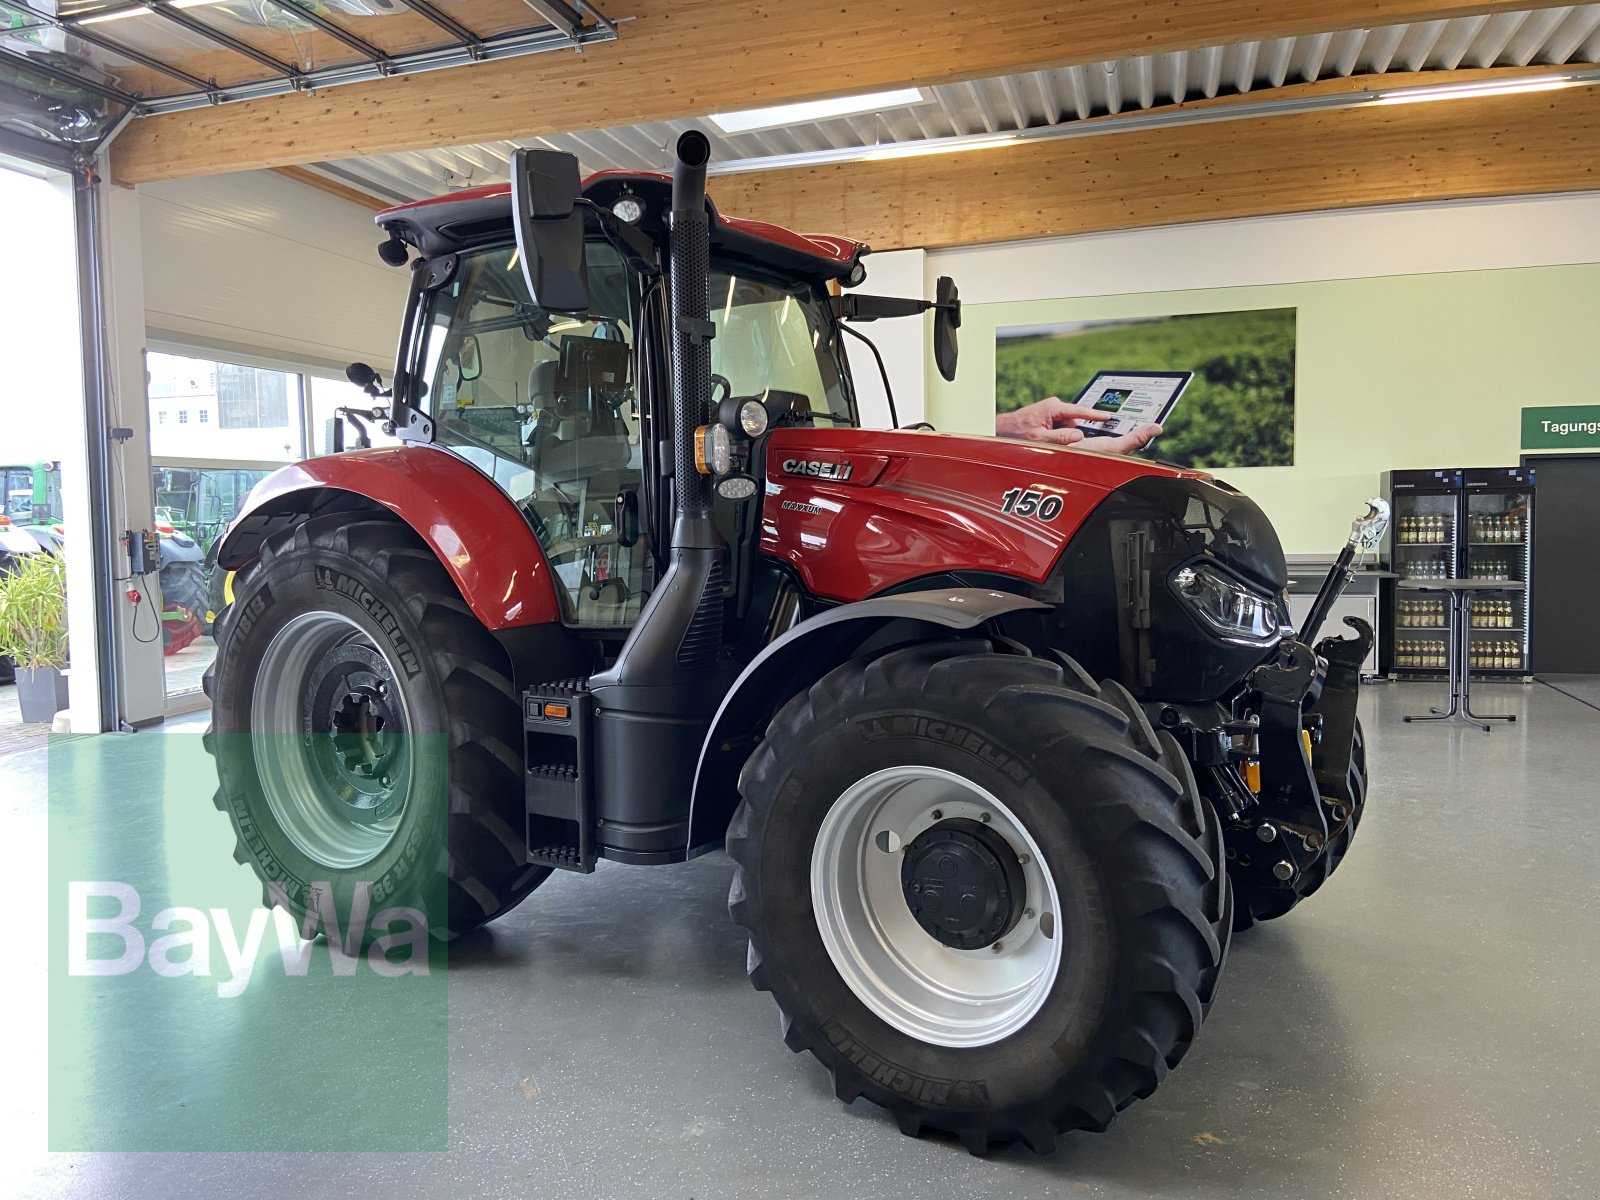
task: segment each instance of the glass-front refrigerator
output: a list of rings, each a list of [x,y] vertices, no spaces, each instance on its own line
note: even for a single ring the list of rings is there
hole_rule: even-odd
[[[1463,530],[1461,577],[1502,583],[1505,589],[1474,594],[1469,633],[1469,668],[1476,674],[1505,677],[1526,674],[1528,661],[1528,616],[1531,585],[1534,473],[1530,467],[1475,468],[1463,471],[1461,515]]]
[[[1389,563],[1398,579],[1457,579],[1461,553],[1459,541],[1463,472],[1457,469],[1397,470],[1385,474],[1384,484],[1392,505]],[[1391,675],[1424,678],[1445,676],[1448,664],[1448,597],[1443,593],[1423,593],[1391,587],[1387,589],[1386,668]]]

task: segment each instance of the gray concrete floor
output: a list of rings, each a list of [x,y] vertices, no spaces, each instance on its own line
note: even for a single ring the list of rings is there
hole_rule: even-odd
[[[720,854],[670,870],[604,869],[595,878],[560,877],[453,956],[450,978],[450,1146],[447,1155],[43,1155],[38,1037],[13,1038],[0,1114],[8,1195],[178,1198],[224,1195],[823,1197],[927,1196],[1186,1197],[1578,1198],[1600,1195],[1600,919],[1595,803],[1600,772],[1600,713],[1543,686],[1480,686],[1479,707],[1519,713],[1519,723],[1486,734],[1468,726],[1403,726],[1398,717],[1432,703],[1437,689],[1409,684],[1371,687],[1364,702],[1374,780],[1368,818],[1341,874],[1301,909],[1236,940],[1222,991],[1198,1044],[1155,1096],[1124,1113],[1107,1135],[1073,1135],[1047,1160],[1014,1149],[977,1161],[952,1142],[908,1140],[871,1104],[839,1105],[820,1066],[783,1048],[771,1000],[745,985],[743,943],[724,915],[730,865]],[[7,845],[19,859],[42,833],[43,755],[19,754],[0,765]],[[30,1028],[42,1009],[39,947],[31,942],[7,964],[24,972],[9,1028]],[[36,878],[28,867],[5,880],[12,913],[27,912]]]

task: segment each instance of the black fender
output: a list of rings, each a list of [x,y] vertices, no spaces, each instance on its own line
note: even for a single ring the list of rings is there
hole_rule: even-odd
[[[979,588],[950,588],[893,594],[833,607],[800,623],[767,646],[744,668],[717,710],[700,753],[691,800],[688,849],[690,857],[719,847],[739,800],[736,782],[741,768],[774,714],[789,699],[859,652],[869,641],[880,640],[884,649],[972,629],[1013,612],[1048,609],[1048,604],[1009,592]]]

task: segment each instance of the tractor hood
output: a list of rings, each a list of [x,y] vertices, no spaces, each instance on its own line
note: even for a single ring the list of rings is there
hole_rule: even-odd
[[[1177,489],[1224,493],[1207,475],[1139,458],[1006,439],[921,432],[844,429],[781,429],[770,435],[765,450],[767,492],[763,508],[762,551],[791,564],[813,594],[842,601],[859,600],[913,580],[952,571],[990,573],[1043,584],[1078,529],[1110,494],[1140,479],[1188,481]]]

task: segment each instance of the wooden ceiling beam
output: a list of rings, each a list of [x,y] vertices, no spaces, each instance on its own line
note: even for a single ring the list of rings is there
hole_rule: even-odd
[[[937,248],[1322,210],[1416,202],[1600,190],[1600,84],[1549,91],[1397,105],[1379,104],[1083,138],[1023,141],[975,151],[910,158],[835,164],[717,177],[710,188],[719,209],[801,230],[844,233],[882,250],[912,247]],[[1348,80],[1310,87],[1334,91]]]
[[[864,91],[945,83],[1135,56],[1352,28],[1556,7],[1552,0],[1297,0],[1292,4],[1259,0],[990,0],[871,0],[851,5],[773,4],[768,0],[607,0],[608,17],[629,17],[618,41],[589,47],[581,54],[554,52],[265,99],[143,118],[129,125],[112,147],[112,175],[123,184],[673,119]]]
[[[391,207],[394,201],[384,200],[304,167],[291,166],[275,168],[275,172],[302,184],[375,212]]]

